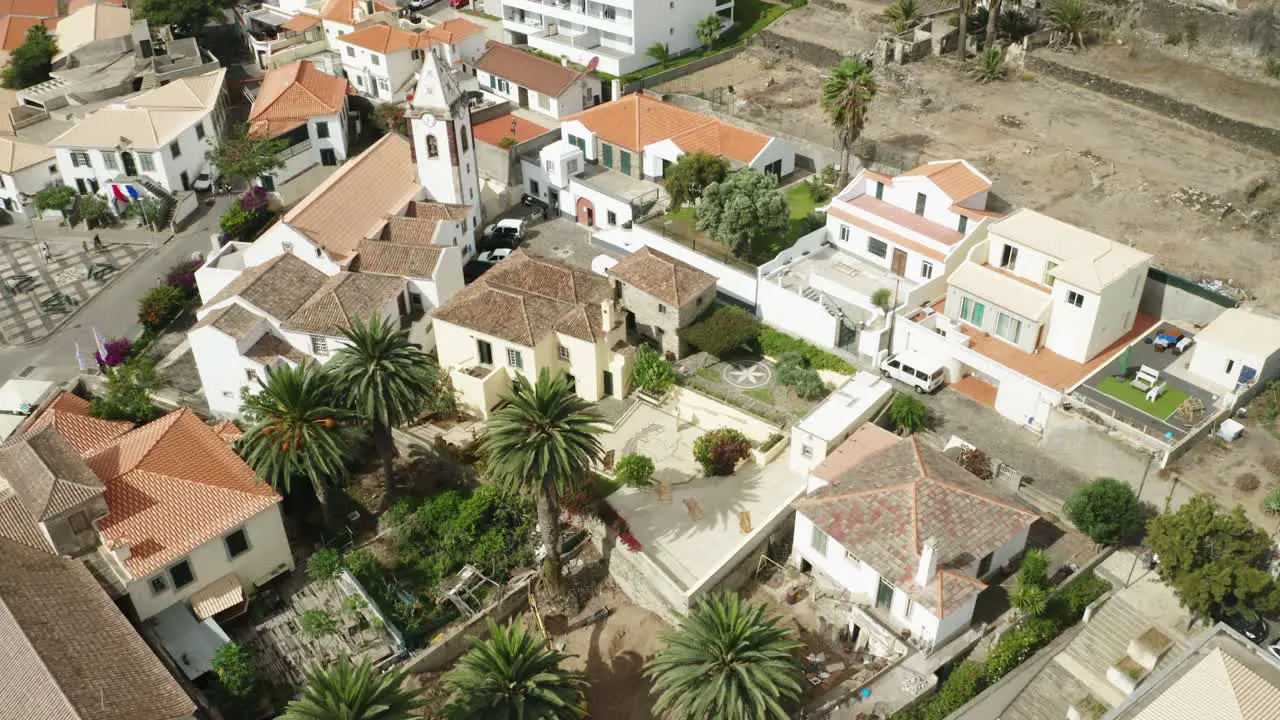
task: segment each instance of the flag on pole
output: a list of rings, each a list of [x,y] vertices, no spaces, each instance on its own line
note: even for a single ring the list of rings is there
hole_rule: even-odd
[[[85,372],[88,368],[82,353],[80,343],[79,345],[78,340],[75,344],[75,350],[77,366],[80,372]]]
[[[101,334],[97,331],[95,326],[92,330],[98,356],[104,359],[107,357],[107,350],[105,346],[105,340]]]
[[[129,197],[135,200],[139,199],[140,195],[138,191],[134,186],[130,185],[126,185],[125,187]]]

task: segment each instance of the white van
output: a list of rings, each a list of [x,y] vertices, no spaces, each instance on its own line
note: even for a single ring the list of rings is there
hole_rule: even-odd
[[[931,393],[940,387],[945,379],[945,371],[940,363],[920,354],[908,351],[887,358],[881,363],[880,368],[883,375],[909,385],[918,393]]]

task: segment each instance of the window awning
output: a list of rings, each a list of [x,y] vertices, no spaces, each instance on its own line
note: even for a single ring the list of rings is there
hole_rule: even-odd
[[[207,619],[229,608],[236,606],[244,601],[243,587],[238,578],[233,574],[228,574],[189,597],[195,617],[202,620]]]

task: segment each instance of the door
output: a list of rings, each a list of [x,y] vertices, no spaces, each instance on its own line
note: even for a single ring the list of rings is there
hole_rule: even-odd
[[[76,183],[77,189],[80,194],[86,194],[88,191],[86,183],[84,179],[80,178],[76,178]]]
[[[529,94],[527,88],[522,86],[518,88],[518,105],[526,109],[529,105]]]
[[[189,175],[187,171],[180,172],[180,180],[183,190],[190,190],[190,182]]]
[[[875,604],[877,608],[887,611],[890,609],[894,593],[894,587],[881,577],[877,590]]]
[[[270,175],[264,175],[259,178],[261,185],[266,192],[275,192],[275,186],[274,177]]]
[[[904,277],[907,258],[907,254],[903,250],[895,248],[893,254],[891,265],[891,271],[896,275]]]
[[[137,173],[136,163],[134,157],[131,152],[125,151],[121,153],[122,165],[126,176],[135,176]]]
[[[320,157],[322,165],[329,166],[337,165],[335,150],[328,148],[320,149]]]
[[[626,151],[620,151],[620,172],[625,175],[631,175],[631,154]]]
[[[613,165],[613,147],[610,145],[602,143],[601,148],[602,163],[607,167],[612,169]]]
[[[609,371],[603,371],[603,396],[613,396],[614,392],[613,374]]]

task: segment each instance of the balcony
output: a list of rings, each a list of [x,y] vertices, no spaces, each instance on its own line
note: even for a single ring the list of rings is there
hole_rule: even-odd
[[[493,366],[476,363],[453,368],[449,374],[462,405],[486,419],[490,408],[494,408],[510,387],[511,377],[506,370]]]
[[[310,152],[312,145],[311,138],[307,139],[287,147],[277,154],[278,159],[286,162],[290,159],[302,154]]]

